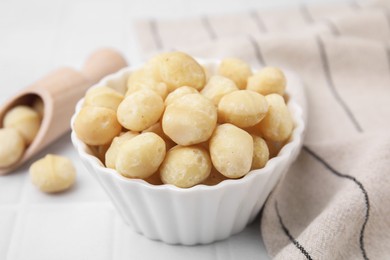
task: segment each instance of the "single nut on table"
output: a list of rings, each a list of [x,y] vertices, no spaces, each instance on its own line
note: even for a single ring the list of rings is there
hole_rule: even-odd
[[[188,188],[203,182],[209,175],[212,167],[210,158],[207,151],[200,146],[175,146],[174,148],[170,149],[167,153],[166,157],[162,164],[160,168],[160,172],[161,180],[166,184],[172,184],[178,187],[183,188]]]
[[[265,139],[279,142],[287,140],[290,136],[293,130],[293,121],[289,110],[282,96],[275,94],[272,94],[265,96],[265,98],[269,105],[269,110],[267,114],[264,118],[258,125],[261,134]]]
[[[70,188],[75,182],[76,175],[76,171],[71,161],[65,157],[53,155],[49,155],[37,161],[31,165],[29,170],[31,178],[33,184],[37,186],[41,191],[51,193],[63,191]]]
[[[6,167],[10,166],[18,161],[22,156],[25,150],[25,142],[23,138],[16,129],[10,128],[4,128],[0,130],[0,167]]]
[[[114,138],[110,146],[105,154],[105,164],[107,168],[115,169],[116,165],[116,159],[118,155],[120,147],[128,140],[132,139],[133,138],[139,134],[140,133],[129,131],[119,136]]]
[[[41,117],[37,111],[30,107],[26,106],[16,106],[7,112],[4,118],[3,125],[6,128],[14,128],[20,133],[24,140],[27,145],[31,144],[38,132],[40,128],[41,121]]]
[[[238,90],[238,89],[235,83],[230,79],[223,76],[217,75],[213,75],[209,80],[205,86],[201,91],[201,94],[213,101],[213,103],[217,106],[221,98],[225,95],[234,91]]]
[[[214,166],[220,173],[229,178],[239,178],[247,174],[251,168],[253,155],[253,138],[245,131],[231,124],[226,123],[218,126],[211,137],[209,146],[210,150],[211,159]]]
[[[258,136],[254,135],[252,135],[254,146],[253,153],[253,157],[251,169],[259,169],[264,167],[268,161],[269,159],[269,150],[266,141],[262,138]]]
[[[155,92],[151,90],[147,89],[143,89],[133,93],[126,97],[119,106],[117,112],[117,117],[122,126],[132,131],[141,131],[151,126],[157,122],[160,118],[164,110],[164,103],[161,97]]]
[[[162,99],[165,99],[168,93],[168,89],[166,84],[164,82],[160,82],[154,79],[149,70],[145,69],[139,69],[131,74],[128,79],[127,84],[128,91],[126,92],[126,96],[127,96],[139,90],[145,89],[149,89],[154,91],[159,95],[160,95]]]
[[[182,145],[190,145],[200,143],[208,140],[212,134],[217,122],[217,110],[215,106],[211,101],[200,94],[188,94],[178,99],[174,102],[167,106],[162,121],[163,132],[176,143]]]
[[[237,90],[223,96],[218,105],[218,118],[219,122],[224,123],[231,123],[239,127],[249,127],[255,125],[261,121],[265,116],[268,110],[268,105],[266,100],[264,96],[255,92],[247,90]]]
[[[190,56],[184,53],[180,52],[171,52],[158,55],[149,62],[147,66],[151,68],[153,72],[154,79],[167,83],[169,93],[176,89],[183,86],[187,86],[192,87],[198,90],[202,89],[204,86],[206,81],[206,77],[203,69],[201,65],[194,59]]]
[[[117,120],[116,114],[114,110],[102,107],[86,106],[81,109],[77,115],[74,122],[74,129],[78,137],[86,144],[95,146],[98,145],[104,145],[111,142],[114,137],[118,135],[121,131],[122,127]]]
[[[245,89],[247,85],[247,79],[252,75],[252,71],[249,65],[245,62],[239,59],[233,58],[227,58],[223,60],[222,61],[218,68],[218,74],[219,74],[228,78],[234,81],[236,85],[239,89]]]
[[[197,90],[191,87],[185,86],[178,88],[170,93],[169,93],[164,102],[165,102],[165,106],[167,106],[171,104],[176,100],[181,97],[188,94],[194,94],[199,93]]]
[[[282,96],[284,95],[286,86],[286,79],[284,73],[280,69],[273,67],[266,67],[261,70],[252,76],[248,78],[247,89],[255,91],[263,95],[266,95],[274,93],[278,94]]]
[[[116,170],[125,177],[145,179],[151,176],[157,171],[163,160],[166,153],[165,141],[155,133],[142,133],[124,142],[119,149],[116,161]]]
[[[113,110],[116,111],[119,105],[122,101],[124,97],[121,93],[108,87],[100,87],[96,88],[93,88],[87,91],[86,95],[85,96],[84,105],[87,106],[95,106],[108,108]]]

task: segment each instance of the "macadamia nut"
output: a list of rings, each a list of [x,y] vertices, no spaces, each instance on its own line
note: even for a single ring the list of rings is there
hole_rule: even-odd
[[[117,120],[116,114],[114,110],[102,107],[86,106],[81,109],[77,115],[75,119],[74,125],[74,129],[78,137],[85,143],[89,145],[103,145],[111,142],[114,137],[118,135],[121,131],[122,127]]]
[[[214,132],[210,140],[210,153],[212,162],[215,168],[226,177],[233,178],[239,178],[247,174],[251,168],[253,153],[253,138],[245,131],[231,124],[226,123],[218,126]]]
[[[266,67],[261,70],[252,76],[248,78],[247,89],[250,90],[255,91],[263,95],[268,95],[274,93],[278,94],[282,96],[284,95],[286,86],[286,79],[284,73],[280,69],[273,67]]]
[[[263,137],[268,140],[277,141],[281,142],[287,140],[290,136],[292,132],[293,128],[293,123],[292,118],[287,106],[284,101],[283,97],[277,94],[270,94],[265,97],[269,105],[269,109],[268,112],[264,118],[258,125],[258,126]]]
[[[157,122],[160,118],[164,110],[164,104],[162,98],[155,92],[151,90],[147,89],[143,89],[133,93],[126,97],[119,106],[117,112],[118,122],[119,120],[120,124],[129,130],[134,131],[141,131],[149,127]]]
[[[110,143],[107,144],[95,146],[89,146],[90,150],[91,150],[93,155],[99,159],[104,165],[105,163],[105,155],[110,146]]]
[[[24,140],[27,145],[31,144],[38,132],[40,127],[41,121],[41,117],[38,112],[30,107],[26,106],[16,106],[8,111],[4,117],[3,126],[6,128],[14,128],[20,133]]]
[[[119,151],[120,147],[122,146],[124,142],[133,138],[138,135],[138,133],[129,131],[119,136],[114,138],[110,146],[105,154],[105,164],[107,168],[115,169],[116,165],[116,161]]]
[[[41,120],[42,120],[44,113],[44,104],[42,99],[38,97],[36,98],[35,98],[33,102],[32,107],[39,115]]]
[[[51,193],[63,191],[70,188],[75,182],[76,175],[76,171],[71,161],[64,157],[49,154],[44,158],[39,160],[32,164],[29,170],[32,182],[35,185],[43,192]]]
[[[160,173],[161,179],[164,183],[168,184],[172,184],[178,187],[184,188],[188,188],[198,184],[202,182],[209,176],[211,169],[211,161],[209,156],[206,150],[199,146],[190,146],[186,147],[182,146],[176,146],[168,151],[167,155],[165,159],[160,168]]]
[[[280,151],[286,143],[287,142],[280,142],[269,140],[265,140],[269,150],[269,157],[272,158],[277,156]]]
[[[155,173],[149,177],[144,179],[144,181],[148,182],[149,184],[156,185],[162,185],[164,184],[161,180],[159,172],[157,172]]]
[[[234,91],[238,90],[238,89],[235,83],[231,79],[218,75],[213,75],[207,83],[205,87],[202,89],[201,94],[213,101],[213,103],[217,106],[221,98],[225,95]]]
[[[252,75],[252,71],[249,65],[245,62],[239,59],[233,58],[227,58],[223,60],[222,61],[218,68],[218,72],[219,74],[228,78],[234,81],[236,85],[239,89],[245,89],[247,85],[247,79]]]
[[[166,97],[165,102],[165,106],[167,106],[171,104],[176,100],[181,97],[188,94],[194,94],[199,93],[197,90],[191,87],[185,86],[178,88],[172,92]]]
[[[268,161],[269,159],[269,150],[267,144],[264,139],[258,136],[254,135],[252,135],[254,146],[253,153],[253,157],[251,169],[259,169],[264,167]]]
[[[176,143],[171,140],[163,131],[162,127],[162,123],[160,122],[159,122],[142,131],[142,133],[152,132],[156,134],[162,138],[165,141],[166,145],[166,149],[167,151],[173,147],[176,146]]]
[[[219,122],[225,123],[231,123],[239,127],[249,127],[254,125],[260,122],[265,116],[268,110],[268,105],[266,100],[264,96],[255,92],[247,90],[237,90],[223,96],[218,105],[218,118]]]
[[[163,100],[165,99],[168,93],[168,89],[166,84],[164,82],[160,82],[154,79],[153,76],[149,70],[145,69],[141,69],[134,72],[129,76],[127,84],[128,92],[127,90],[126,96],[127,96],[139,90],[145,89],[149,89],[154,91],[159,95],[160,95]]]
[[[124,98],[122,94],[108,87],[100,87],[96,88],[93,88],[86,92],[84,104],[86,106],[95,106],[108,108],[117,111],[117,108]]]
[[[163,132],[172,139],[176,143],[182,145],[190,145],[203,142],[209,139],[216,125],[217,119],[217,110],[212,101],[199,94],[188,94],[178,99],[174,102],[167,106],[162,121]]]
[[[124,142],[119,149],[116,161],[116,170],[125,177],[145,179],[154,174],[158,169],[164,159],[166,152],[165,141],[160,137],[153,133],[143,133]]]
[[[230,179],[220,173],[214,168],[216,167],[212,167],[211,172],[209,176],[206,180],[202,182],[202,184],[210,186],[216,185],[225,180]]]
[[[168,92],[171,92],[176,89],[183,86],[187,86],[192,87],[198,90],[202,89],[205,85],[206,77],[203,69],[201,65],[194,59],[190,56],[184,53],[180,52],[170,52],[161,54],[152,59],[149,63],[153,71],[154,78],[166,83],[168,87]]]
[[[23,138],[16,129],[10,128],[4,128],[0,130],[0,167],[6,167],[10,166],[18,161],[22,156],[25,150],[25,143]]]

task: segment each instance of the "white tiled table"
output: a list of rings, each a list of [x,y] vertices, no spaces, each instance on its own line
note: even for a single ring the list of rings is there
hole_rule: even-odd
[[[68,133],[35,158],[43,157],[46,153],[54,153],[71,157],[78,171],[77,185],[68,192],[55,195],[47,195],[40,192],[29,182],[27,165],[8,176],[0,177],[0,259],[14,260],[89,259],[99,260],[114,259],[249,259],[268,259],[260,235],[258,219],[241,233],[226,240],[209,245],[190,247],[167,245],[163,243],[149,240],[129,229],[124,223],[97,182],[91,177],[79,160],[71,144]],[[129,1],[109,0],[40,0],[36,1],[20,0],[0,0],[0,104],[20,89],[36,80],[52,69],[64,65],[79,68],[88,54],[98,47],[109,46],[122,50],[131,64],[140,63],[143,57],[138,50],[131,23],[137,18],[150,17],[181,17],[190,15],[234,12],[251,8],[262,8],[304,2],[300,0],[259,1],[255,0],[220,0],[216,1],[204,0],[191,1],[169,0],[161,1],[133,0]],[[322,0],[313,0],[309,2],[318,2]]]

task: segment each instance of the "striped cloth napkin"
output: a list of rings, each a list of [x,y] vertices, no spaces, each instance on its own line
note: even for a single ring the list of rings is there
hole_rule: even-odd
[[[278,10],[254,10],[246,13],[196,17],[177,20],[141,20],[135,25],[143,53],[147,56],[163,50],[181,50],[197,57],[217,58],[230,57],[240,58],[255,66],[273,65],[292,70],[299,74],[304,82],[308,103],[308,125],[303,149],[297,161],[279,183],[266,202],[261,219],[261,231],[268,254],[275,259],[390,259],[390,44],[390,21],[389,2],[358,2],[315,5],[304,5]]]

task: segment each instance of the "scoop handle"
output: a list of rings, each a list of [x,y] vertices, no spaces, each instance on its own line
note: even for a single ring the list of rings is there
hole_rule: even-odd
[[[0,176],[8,173],[20,166],[34,155],[46,147],[70,129],[70,120],[75,110],[76,103],[83,97],[87,89],[105,76],[115,72],[127,66],[126,61],[120,53],[112,49],[99,49],[93,53],[89,57],[80,71],[66,67],[60,68],[48,74],[23,90],[7,102],[0,109],[0,127],[2,127],[3,117],[8,110],[16,105],[31,103],[31,98],[38,96],[43,100],[44,108],[44,113],[43,118],[39,132],[25,152],[22,158],[16,163],[10,167],[4,168],[0,168]]]

